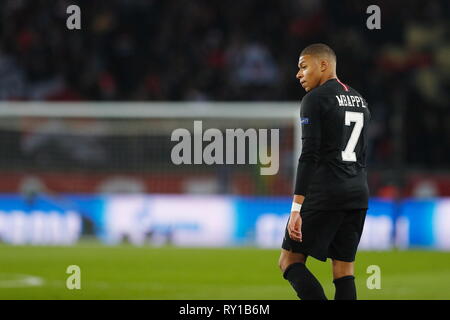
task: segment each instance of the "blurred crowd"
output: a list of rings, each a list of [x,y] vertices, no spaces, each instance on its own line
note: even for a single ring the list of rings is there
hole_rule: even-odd
[[[55,0],[50,3],[46,0],[3,0],[0,9],[0,100],[93,101],[299,101],[304,94],[295,77],[299,52],[309,43],[326,42],[337,52],[339,77],[366,97],[373,116],[371,131],[372,146],[370,158],[372,165],[392,166],[399,157],[408,166],[425,166],[448,167],[450,160],[450,114],[449,110],[450,74],[450,6],[447,0],[380,1],[292,0],[268,1],[244,0],[237,1],[209,0],[81,0],[77,1]],[[81,30],[66,29],[67,7],[75,3],[81,7]],[[381,7],[381,30],[368,30],[366,9],[372,3]]]

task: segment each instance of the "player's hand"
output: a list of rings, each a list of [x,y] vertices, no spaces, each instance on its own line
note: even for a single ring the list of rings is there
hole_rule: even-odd
[[[297,241],[302,242],[302,231],[301,233],[302,219],[299,211],[292,211],[290,215],[288,226],[288,232],[291,239]]]

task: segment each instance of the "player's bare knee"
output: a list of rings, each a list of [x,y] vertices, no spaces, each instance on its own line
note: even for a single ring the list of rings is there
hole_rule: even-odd
[[[340,269],[353,269],[354,262],[350,262],[342,261],[334,259],[332,261],[333,268]]]
[[[280,260],[279,263],[279,268],[282,274],[284,274],[284,273],[287,269],[293,262],[289,261],[291,260],[283,259],[285,260]]]
[[[281,255],[278,261],[278,266],[282,273],[283,271],[284,273],[284,262],[282,257]]]
[[[284,272],[290,263],[289,262],[289,258],[286,254],[282,253],[281,254],[278,261],[278,266],[281,272],[284,273]]]
[[[284,273],[287,268],[290,265],[294,263],[301,263],[305,264],[306,262],[306,256],[300,253],[295,253],[287,251],[282,251],[279,258],[278,265],[282,273]]]
[[[332,260],[333,276],[334,279],[341,278],[341,277],[350,276],[354,275],[354,263],[352,262],[348,262],[336,260]]]

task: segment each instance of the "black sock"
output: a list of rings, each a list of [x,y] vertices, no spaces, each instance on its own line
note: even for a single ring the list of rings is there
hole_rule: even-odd
[[[288,280],[296,292],[298,297],[303,300],[327,300],[322,287],[318,280],[314,276],[306,267],[303,263],[293,263],[287,267],[283,275],[284,279]]]
[[[335,294],[335,300],[355,300],[357,299],[356,294],[356,289],[354,280],[354,276],[345,276],[334,280],[333,281],[336,289]]]

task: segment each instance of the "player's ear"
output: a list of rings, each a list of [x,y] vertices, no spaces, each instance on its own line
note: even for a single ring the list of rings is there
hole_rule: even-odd
[[[329,63],[328,61],[323,59],[323,60],[320,61],[320,68],[321,72],[322,72],[326,71],[329,67]]]

